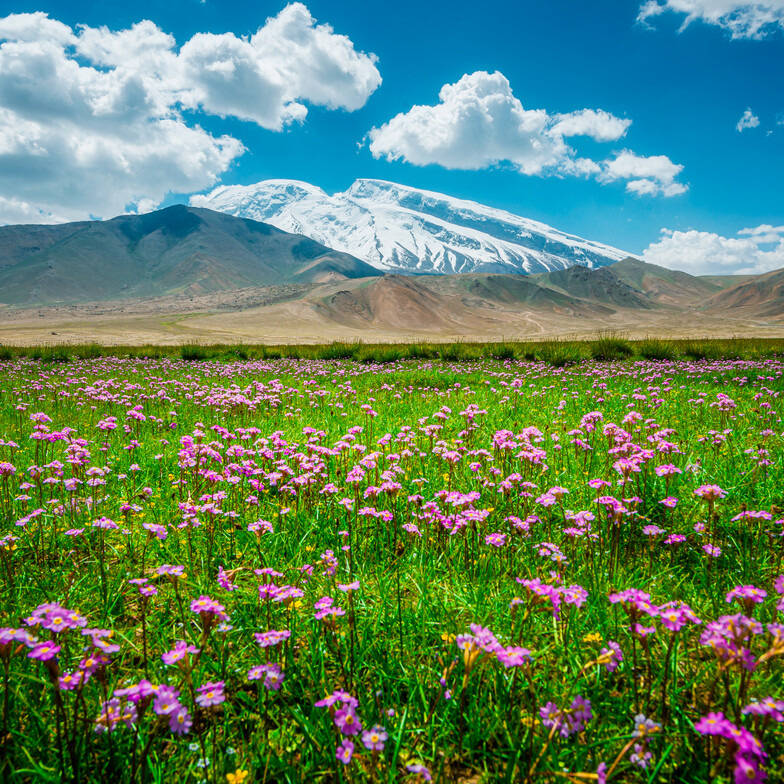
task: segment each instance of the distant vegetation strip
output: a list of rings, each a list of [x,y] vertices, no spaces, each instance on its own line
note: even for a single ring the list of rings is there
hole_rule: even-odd
[[[209,360],[226,362],[252,360],[283,359],[333,360],[348,359],[364,363],[383,363],[421,359],[455,362],[494,358],[499,360],[540,361],[558,367],[589,361],[705,359],[739,359],[752,360],[784,355],[784,339],[765,338],[695,339],[664,339],[652,336],[632,341],[619,333],[606,332],[587,340],[552,339],[539,341],[521,341],[484,342],[462,341],[448,343],[432,342],[390,343],[336,342],[315,345],[209,344],[110,346],[95,344],[54,344],[35,346],[0,346],[0,361],[18,358],[57,363],[108,356],[125,356],[179,359],[189,361]]]

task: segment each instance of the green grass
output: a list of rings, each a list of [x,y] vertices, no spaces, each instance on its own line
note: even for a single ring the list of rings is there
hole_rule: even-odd
[[[582,340],[552,338],[536,341],[481,342],[464,340],[450,343],[425,342],[395,343],[336,342],[321,344],[240,344],[236,345],[196,343],[168,346],[153,345],[130,347],[105,346],[90,344],[31,346],[0,346],[0,358],[25,357],[43,362],[66,362],[73,358],[84,359],[117,356],[152,358],[182,358],[190,361],[207,360],[224,361],[294,358],[308,360],[329,360],[358,359],[364,362],[386,363],[409,359],[439,359],[449,363],[486,359],[543,361],[557,368],[591,359],[601,362],[638,359],[669,360],[764,359],[784,354],[784,340],[768,338],[694,339],[664,339],[652,336],[635,341],[615,332],[601,332],[595,338]]]
[[[670,363],[654,345],[642,362],[638,343],[604,335],[594,342],[381,345],[140,347],[113,358],[73,346],[56,362],[57,347],[18,351],[0,369],[0,626],[18,629],[36,608],[55,602],[84,616],[89,627],[113,632],[108,642],[120,646],[80,689],[58,691],[52,677],[80,670],[91,645],[78,629],[60,634],[59,663],[36,662],[24,645],[0,645],[4,671],[0,768],[2,781],[223,781],[237,769],[248,770],[253,781],[416,781],[405,765],[424,763],[438,781],[559,781],[568,770],[575,781],[594,782],[601,762],[612,768],[610,782],[730,782],[733,750],[699,736],[692,725],[717,709],[763,741],[773,781],[784,750],[781,734],[739,711],[754,698],[781,696],[782,661],[765,630],[747,643],[759,665],[751,672],[699,642],[707,624],[742,608],[724,598],[735,586],[753,584],[769,596],[748,611],[764,625],[778,620],[775,579],[782,573],[784,497],[780,386],[784,371],[775,342],[741,341],[716,343],[717,352],[758,352],[755,362],[699,362],[694,340],[682,362]],[[143,678],[175,688],[194,725],[180,738],[149,704],[137,719],[101,735],[94,732],[104,699]],[[374,755],[355,737],[355,759],[346,769],[334,757],[340,736],[329,710],[313,704],[337,689],[352,693],[365,729],[382,724],[388,734],[385,750]],[[644,639],[631,635],[627,615],[608,595],[632,587],[649,592],[654,604],[685,601],[703,622],[672,635],[658,617],[641,619],[657,633]],[[566,709],[577,695],[590,700],[594,718],[567,740],[541,724],[540,709],[550,701]],[[524,666],[506,668],[494,655],[455,644],[473,623],[490,629],[503,645],[529,649]],[[516,580],[538,578],[549,588],[580,585],[588,594],[579,607],[563,601],[556,619],[549,599],[528,590]],[[646,772],[632,764],[634,716],[642,713],[663,726],[645,743],[654,760]],[[251,668],[270,662],[286,673],[279,692],[247,677]],[[204,594],[226,608],[228,629],[190,608]],[[196,687],[223,681],[227,700],[218,707],[198,706]],[[187,667],[161,661],[180,639],[202,651]],[[296,589],[284,602],[260,597],[259,586],[269,582]],[[291,631],[279,645],[261,649],[252,635],[272,629]],[[613,640],[625,657],[615,672],[605,669],[601,653]],[[326,595],[346,614],[314,618],[314,606]],[[697,487],[716,484],[727,496],[709,504],[694,494]],[[182,565],[185,577],[172,579],[156,573],[165,564]],[[141,576],[158,591],[146,599],[130,580]],[[594,361],[593,351],[620,353],[621,362]],[[654,468],[673,462],[681,471],[668,480]],[[764,511],[770,518],[732,519],[743,510]],[[273,529],[257,534],[247,528],[261,519]],[[217,581],[220,571],[238,588],[229,591]],[[505,534],[502,547],[486,542],[489,534]],[[717,559],[704,554],[707,543],[722,549]],[[41,641],[54,637],[46,629],[31,627]],[[681,544],[663,544],[670,533],[685,537]],[[668,496],[680,499],[673,510],[659,503]],[[644,454],[635,468],[623,460]],[[594,490],[590,478],[610,482]],[[357,579],[358,591],[340,590]],[[644,533],[653,524],[667,533]]]
[[[592,358],[602,361],[607,361],[627,359],[635,354],[635,348],[626,337],[620,334],[612,332],[601,332],[596,339],[589,342],[589,351]]]
[[[283,358],[259,367],[189,360],[178,365],[130,361],[72,361],[54,374],[43,367],[43,388],[28,387],[29,365],[4,368],[2,436],[23,446],[4,450],[20,470],[0,486],[5,533],[21,537],[3,551],[5,625],[15,625],[43,601],[57,601],[88,616],[91,625],[113,629],[121,648],[101,677],[92,679],[80,694],[62,693],[70,728],[52,723],[59,710],[45,668],[19,654],[12,659],[3,775],[22,781],[27,777],[129,780],[135,763],[137,776],[221,780],[238,766],[262,780],[397,778],[407,762],[423,761],[439,779],[522,780],[535,763],[544,777],[565,767],[592,775],[603,759],[610,766],[629,741],[633,716],[640,710],[666,726],[649,744],[662,776],[673,781],[725,781],[728,767],[709,774],[705,743],[690,728],[701,714],[741,698],[773,692],[781,670],[776,660],[744,684],[738,669],[708,697],[716,662],[698,646],[699,629],[684,634],[665,668],[666,630],[659,627],[648,664],[640,645],[637,669],[631,662],[634,646],[622,613],[606,599],[612,589],[643,586],[657,602],[682,598],[706,621],[730,611],[722,595],[736,584],[770,585],[781,566],[781,548],[768,548],[764,525],[730,523],[737,510],[782,506],[780,438],[760,435],[778,414],[757,404],[758,385],[740,386],[732,380],[755,369],[710,368],[698,376],[686,365],[668,370],[670,393],[650,392],[637,409],[677,432],[678,453],[655,461],[700,466],[700,475],[680,474],[669,487],[650,470],[632,477],[640,523],[627,522],[616,546],[602,515],[595,526],[608,539],[590,546],[563,533],[565,508],[597,511],[587,477],[617,478],[600,433],[583,432],[593,449],[574,448],[566,436],[593,407],[618,423],[628,414],[629,395],[647,385],[656,366],[607,365],[608,389],[597,388],[594,371],[568,358],[577,343],[544,344],[553,365],[566,359],[556,385],[534,365],[470,361],[456,343],[442,359],[400,360],[373,347],[358,346],[359,365],[329,357],[309,365]],[[281,432],[288,445],[305,442],[304,425],[326,434],[314,443],[335,444],[352,424],[364,427],[356,443],[365,447],[325,457],[316,488],[329,481],[345,487],[336,497],[302,489],[296,497],[280,492],[281,479],[258,491],[240,466],[250,460],[264,475],[274,469],[255,438]],[[137,729],[117,729],[110,738],[93,733],[105,680],[109,692],[146,674],[155,682],[176,685],[197,723],[181,741],[148,711]],[[331,718],[312,703],[337,687],[357,695],[363,722],[385,724],[390,737],[383,755],[360,754],[351,767],[337,773]],[[64,442],[31,442],[29,415],[48,411],[52,430],[68,426],[86,440],[92,459],[63,472],[86,480],[88,466],[110,465],[105,485],[79,486],[75,510],[57,514],[51,500],[65,492],[42,479],[56,476]],[[377,439],[412,426],[414,449],[400,461],[402,491],[358,500],[351,514],[336,501],[355,492],[344,478],[369,450],[398,455],[405,447],[394,440],[379,448]],[[490,659],[469,671],[450,636],[466,632],[472,621],[490,627],[506,645],[518,643],[533,651],[529,667],[507,670]],[[539,576],[547,583],[552,567],[590,593],[583,609],[566,607],[559,621],[529,601],[513,611],[508,604],[524,591],[513,578]],[[195,708],[185,673],[159,659],[180,638],[203,649],[192,682],[225,680],[229,698],[220,710]],[[595,716],[581,736],[563,742],[533,722],[544,702],[568,703],[577,694],[591,699]],[[488,517],[453,536],[406,496],[419,491],[447,514],[441,489],[481,494],[470,506]],[[561,452],[547,435],[548,470],[491,446],[494,432],[533,426],[560,436]],[[716,539],[724,553],[715,564],[703,555],[693,525],[706,517],[692,490],[703,481],[720,483],[730,495],[717,505]],[[280,693],[246,680],[247,669],[266,660],[251,634],[268,628],[291,629],[291,640],[269,652],[287,674]],[[199,466],[178,466],[179,438],[198,432],[218,455],[232,444],[261,451]],[[254,568],[275,567],[305,595],[287,604],[259,602]],[[128,580],[165,563],[183,564],[189,577],[179,585],[157,578],[158,595],[145,604]],[[227,606],[233,631],[208,633],[188,602],[206,592]],[[646,522],[689,537],[682,548],[652,547],[640,532]],[[588,665],[610,639],[619,641],[626,657],[616,674]],[[744,417],[691,403],[698,391],[730,393]],[[177,528],[187,508],[218,491],[220,516],[197,510],[198,527]],[[499,492],[495,470],[540,484],[532,496]],[[327,594],[347,610],[330,625],[313,620],[313,603]],[[71,394],[68,377],[114,380],[109,393]],[[482,453],[475,472],[467,455],[453,470],[441,455],[452,445]],[[537,555],[540,541],[557,542],[570,563],[559,567]],[[541,508],[534,498],[553,484],[570,490],[563,503]],[[539,514],[530,539],[514,532],[506,518]],[[764,439],[773,465],[761,470],[744,452]],[[613,773],[617,781],[647,780],[630,765],[628,750]],[[313,473],[281,443],[277,459],[304,477]],[[82,655],[70,631],[60,667],[74,668]],[[255,519],[269,519],[276,530],[258,539],[245,528]],[[25,493],[20,486],[30,464],[50,465]],[[225,593],[215,582],[219,567],[229,571],[239,590]],[[353,608],[335,583],[361,580]],[[337,554],[339,572],[332,578],[319,564],[328,549]],[[467,434],[462,410],[471,402],[483,411]],[[483,542],[489,532],[507,531],[508,543],[499,550]],[[240,484],[216,483],[203,472],[230,470]],[[130,534],[90,526],[100,515],[111,518]],[[392,521],[357,515],[362,505],[390,512]],[[674,513],[657,504],[668,490],[682,499]],[[370,470],[361,486],[378,485],[386,459]],[[121,427],[105,436],[95,426],[113,414]],[[165,542],[146,531],[145,522],[167,527]],[[45,511],[21,528],[14,523],[37,507]],[[125,414],[139,403],[148,419],[140,423]],[[273,384],[253,404],[252,383]],[[413,522],[425,531],[421,539],[400,527]],[[300,566],[313,565],[313,579],[302,582]],[[727,441],[713,442],[727,424],[734,426]],[[782,753],[774,736],[765,736],[767,750]],[[212,761],[206,773],[195,764],[205,753]],[[422,417],[441,431],[420,431]],[[359,407],[366,402],[379,416],[370,417]],[[431,417],[447,406],[446,420]],[[440,676],[453,696],[446,701]],[[85,527],[75,538],[64,531]]]
[[[675,358],[677,355],[675,346],[671,340],[667,340],[648,335],[646,338],[636,343],[633,347],[642,358],[650,360],[666,360]]]

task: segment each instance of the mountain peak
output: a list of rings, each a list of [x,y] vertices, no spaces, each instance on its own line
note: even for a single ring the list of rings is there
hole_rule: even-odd
[[[627,252],[560,231],[545,224],[475,202],[458,199],[447,195],[377,179],[357,179],[345,192],[329,195],[316,186],[293,180],[266,180],[250,186],[222,186],[206,195],[194,197],[191,204],[269,223],[285,231],[303,234],[327,246],[354,255],[379,269],[414,274],[430,273],[497,272],[527,274],[568,268],[576,264],[590,268],[606,266],[629,256]]]
[[[124,215],[110,220],[39,226],[0,226],[0,300],[3,304],[68,303],[184,294],[194,295],[259,286],[283,286],[377,276],[381,273],[365,262],[326,247],[306,237],[282,231],[269,225],[200,208],[177,205],[140,215]]]

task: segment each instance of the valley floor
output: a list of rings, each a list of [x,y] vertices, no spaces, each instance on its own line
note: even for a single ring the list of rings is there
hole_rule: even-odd
[[[491,302],[456,290],[439,291],[431,298],[424,287],[391,277],[384,285],[365,279],[327,283],[261,287],[206,294],[66,305],[17,308],[0,306],[0,344],[12,345],[96,343],[115,345],[244,342],[273,344],[292,343],[321,343],[335,340],[385,342],[477,340],[527,340],[557,337],[588,338],[603,330],[622,331],[632,338],[654,335],[661,337],[782,337],[784,325],[772,319],[761,320],[740,309],[732,317],[715,312],[706,313],[690,307],[622,308],[577,311],[569,307],[528,307],[524,304]]]

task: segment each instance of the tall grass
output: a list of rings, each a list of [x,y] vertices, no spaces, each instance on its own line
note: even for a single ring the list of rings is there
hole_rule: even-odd
[[[602,361],[610,361],[627,359],[634,355],[635,351],[634,348],[627,338],[622,334],[610,331],[604,331],[599,333],[597,338],[588,342],[588,350],[592,358]]]
[[[558,368],[592,359],[599,362],[645,359],[662,361],[684,359],[699,360],[738,359],[754,360],[784,355],[784,340],[772,338],[688,339],[662,338],[652,335],[639,339],[630,339],[623,334],[607,331],[585,339],[550,338],[541,340],[490,342],[463,340],[448,342],[377,343],[338,341],[321,344],[222,344],[192,343],[177,345],[103,346],[95,343],[70,345],[50,344],[35,346],[0,346],[0,360],[21,357],[51,363],[66,363],[72,358],[95,359],[105,356],[128,356],[144,358],[178,358],[188,361],[211,360],[225,362],[288,358],[306,360],[358,360],[364,363],[389,363],[394,361],[423,359],[457,362],[491,359],[502,361],[541,361]]]
[[[645,338],[633,344],[633,348],[638,355],[645,359],[654,360],[666,360],[673,359],[677,356],[675,347],[672,341],[666,340],[653,336],[646,336]]]

